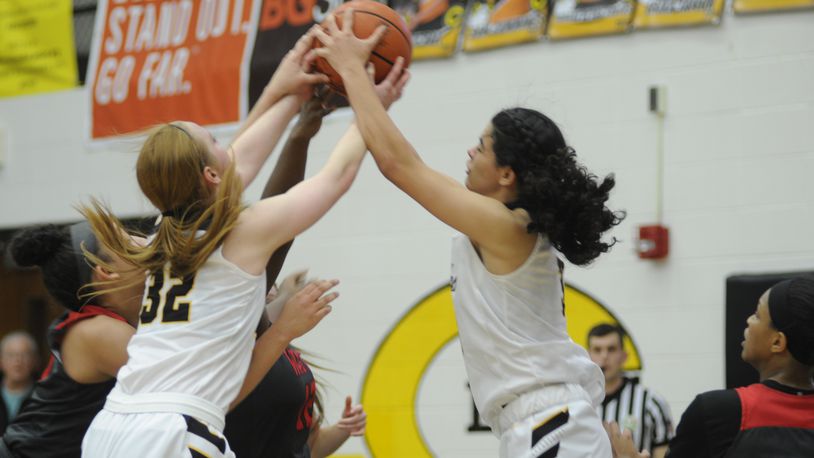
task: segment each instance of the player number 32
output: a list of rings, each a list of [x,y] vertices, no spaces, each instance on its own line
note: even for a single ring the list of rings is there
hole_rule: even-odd
[[[195,275],[191,274],[184,277],[177,277],[172,275],[167,267],[161,271],[153,273],[148,279],[148,286],[140,316],[140,324],[147,324],[152,323],[160,313],[162,323],[185,322],[189,320],[190,308],[190,302],[185,299],[194,286]]]

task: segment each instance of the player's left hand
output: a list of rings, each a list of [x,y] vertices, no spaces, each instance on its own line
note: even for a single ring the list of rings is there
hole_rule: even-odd
[[[347,396],[341,420],[336,425],[339,429],[348,432],[349,435],[354,436],[359,436],[364,435],[366,426],[366,414],[361,404],[352,405],[352,396]]]

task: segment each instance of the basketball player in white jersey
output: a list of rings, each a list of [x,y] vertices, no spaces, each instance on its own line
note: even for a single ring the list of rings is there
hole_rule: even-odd
[[[128,346],[129,359],[119,373],[103,410],[96,416],[83,441],[83,457],[211,457],[234,456],[222,434],[226,410],[247,395],[278,358],[291,340],[316,325],[331,309],[326,305],[336,294],[326,295],[311,311],[283,328],[273,325],[255,344],[253,332],[264,307],[266,265],[271,253],[319,220],[349,187],[355,177],[366,148],[356,126],[351,126],[319,173],[278,196],[268,198],[243,209],[240,201],[243,188],[251,182],[303,100],[312,93],[313,74],[309,76],[311,36],[305,35],[283,61],[266,89],[277,101],[239,134],[228,154],[205,129],[191,122],[177,122],[156,128],[142,146],[136,167],[140,189],[164,215],[146,247],[134,247],[113,214],[97,202],[83,209],[100,243],[138,270],[149,272],[138,328]],[[398,98],[407,78],[391,77],[378,88],[386,106]],[[104,261],[86,253],[92,261],[104,266]]]
[[[604,206],[614,182],[612,177],[599,180],[576,162],[574,151],[568,147],[555,123],[537,111],[520,108],[504,110],[492,119],[469,154],[465,187],[425,165],[384,110],[363,70],[370,43],[352,35],[352,13],[345,15],[341,31],[331,18],[326,31],[316,30],[316,37],[325,45],[316,52],[327,59],[343,80],[363,136],[383,175],[441,220],[463,233],[453,240],[451,282],[461,344],[474,399],[482,418],[501,439],[500,456],[508,458],[539,457],[594,458],[611,456],[610,444],[594,408],[604,397],[602,373],[583,349],[568,337],[564,315],[562,265],[557,253],[582,266],[609,249],[615,240],[605,243],[600,236],[622,218]]]

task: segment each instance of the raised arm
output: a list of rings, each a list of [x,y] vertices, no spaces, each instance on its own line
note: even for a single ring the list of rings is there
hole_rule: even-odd
[[[315,422],[308,439],[308,445],[311,450],[312,458],[325,458],[332,454],[352,436],[360,436],[364,435],[366,426],[366,414],[361,404],[353,405],[351,396],[347,396],[346,398],[341,420],[337,423],[331,426],[321,427],[319,422]]]
[[[238,223],[224,242],[224,256],[248,272],[258,274],[262,272],[270,254],[318,221],[349,188],[357,173],[366,150],[366,146],[354,122],[340,140],[323,167],[316,175],[296,185],[284,194],[262,200],[242,212]],[[387,107],[400,97],[407,79],[388,78],[373,90]]]
[[[241,127],[232,145],[238,173],[246,186],[250,184],[278,142],[280,137],[299,108],[300,104],[311,96],[315,84],[328,82],[325,75],[310,72],[313,62],[314,55],[310,50],[313,39],[312,32],[310,31],[299,39],[293,48],[285,56]]]
[[[307,153],[311,140],[321,128],[323,117],[331,112],[332,108],[323,108],[325,92],[322,91],[303,104],[298,120],[292,129],[283,148],[279,158],[271,175],[266,184],[262,194],[263,199],[285,193],[292,187],[303,180],[307,158]],[[278,248],[271,257],[266,266],[266,276],[267,290],[275,283],[293,241],[293,240]]]
[[[470,191],[451,178],[428,167],[421,159],[413,147],[401,133],[376,96],[371,83],[365,74],[363,66],[368,52],[375,43],[377,33],[365,40],[357,39],[352,32],[352,13],[347,12],[343,19],[343,29],[339,29],[331,15],[327,32],[319,29],[314,34],[324,45],[315,52],[327,59],[342,77],[363,138],[382,173],[392,182],[443,222],[466,234],[482,246],[499,248],[506,245],[525,230],[525,225],[519,222],[516,214],[510,211],[499,201]],[[491,224],[481,224],[486,219]]]
[[[327,292],[338,284],[338,280],[320,280],[309,283],[288,300],[278,320],[258,338],[253,349],[249,369],[237,396],[230,404],[230,410],[236,406],[249,395],[265,376],[292,340],[308,332],[330,313],[331,309],[330,303],[338,297],[338,292]]]

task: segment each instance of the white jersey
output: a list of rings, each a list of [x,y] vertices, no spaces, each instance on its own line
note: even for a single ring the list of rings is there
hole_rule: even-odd
[[[137,331],[128,344],[128,362],[118,372],[116,385],[109,395],[105,409],[122,412],[173,412],[190,415],[222,430],[224,417],[230,403],[237,395],[248,370],[255,338],[255,329],[264,307],[265,291],[265,276],[248,274],[222,256],[222,247],[218,247],[194,275],[185,279],[172,277],[168,268],[147,278],[144,301]]]
[[[604,379],[600,368],[591,361],[585,349],[573,342],[567,333],[564,311],[562,274],[560,260],[545,236],[540,235],[529,258],[514,272],[504,275],[495,275],[488,272],[467,236],[460,234],[452,239],[452,274],[451,283],[460,341],[473,398],[484,423],[495,428],[502,408],[522,395],[549,385],[560,384],[575,384],[581,386],[591,399],[594,406],[599,406],[604,396]]]

